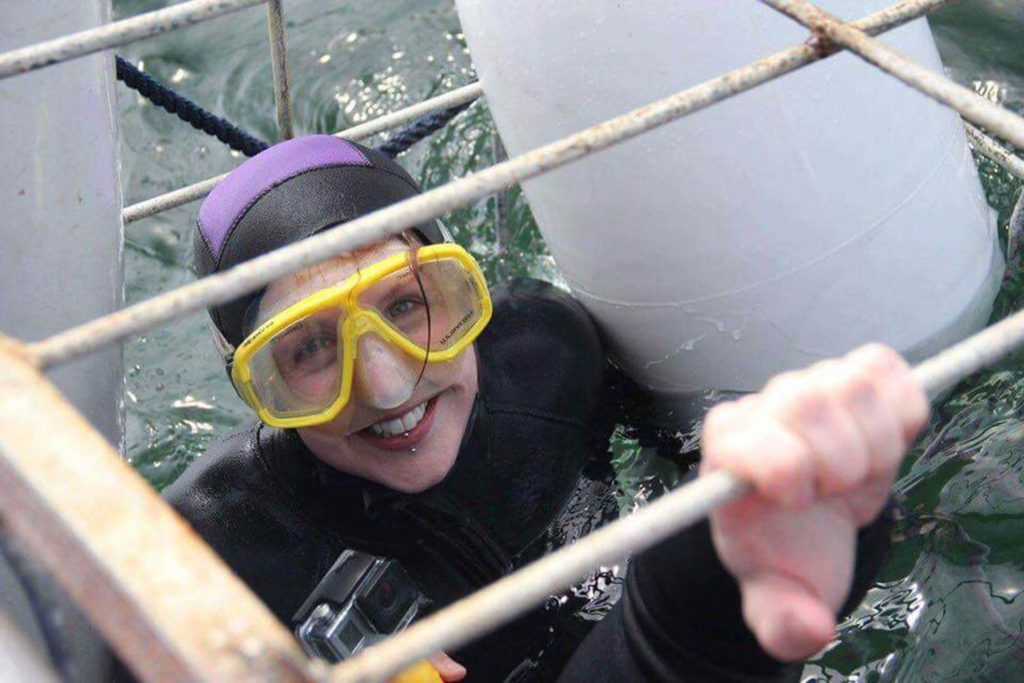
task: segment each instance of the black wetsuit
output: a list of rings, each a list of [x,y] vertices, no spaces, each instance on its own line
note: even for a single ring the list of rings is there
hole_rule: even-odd
[[[589,316],[571,297],[545,282],[523,279],[493,290],[494,318],[477,341],[479,390],[455,465],[442,482],[418,495],[401,494],[331,469],[314,457],[295,433],[256,425],[221,442],[193,463],[164,495],[286,625],[344,548],[397,558],[427,596],[439,607],[467,594],[548,551],[597,518],[617,515],[614,498],[605,482],[610,425],[596,421],[607,362],[600,339]],[[500,680],[518,666],[526,679],[553,678],[594,623],[563,607],[564,601],[556,601],[477,644],[453,654],[480,681]]]
[[[441,483],[418,495],[401,494],[333,470],[314,457],[294,432],[256,426],[222,441],[192,465],[165,493],[171,502],[286,625],[344,548],[397,558],[436,606],[444,606],[617,514],[608,485],[607,445],[611,424],[600,415],[607,360],[590,316],[569,296],[548,284],[526,280],[495,288],[493,320],[476,343],[480,388],[455,466]],[[630,571],[625,598],[585,643],[562,681],[678,680],[683,672],[697,680],[721,680],[723,670],[738,680],[749,680],[759,671],[767,681],[792,675],[760,651],[740,620],[736,586],[714,556],[705,525],[638,557]],[[516,680],[554,680],[596,621],[579,608],[580,600],[556,600],[452,656],[467,666],[470,681],[501,681],[516,669]]]

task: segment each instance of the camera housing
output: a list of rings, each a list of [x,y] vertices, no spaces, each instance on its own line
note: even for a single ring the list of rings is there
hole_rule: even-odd
[[[404,628],[415,618],[424,602],[423,596],[413,581],[397,561],[346,549],[293,617],[293,629],[306,652],[311,656],[334,662],[350,657]]]

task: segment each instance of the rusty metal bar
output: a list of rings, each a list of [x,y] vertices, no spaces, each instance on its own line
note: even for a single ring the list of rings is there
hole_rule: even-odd
[[[959,112],[964,118],[985,128],[1019,147],[1024,147],[1024,119],[982,97],[973,91],[955,83],[943,75],[924,68],[883,43],[867,35],[857,27],[846,23],[806,0],[759,0],[811,29],[819,38],[841,46],[921,92]]]
[[[0,79],[24,73],[153,36],[198,23],[265,2],[267,0],[192,0],[171,7],[142,14],[122,20],[22,48],[0,53]]]
[[[968,137],[977,150],[992,160],[1008,172],[1020,179],[1024,179],[1024,160],[1001,145],[972,124],[965,122],[965,129]]]
[[[815,46],[800,44],[683,91],[641,107],[465,177],[346,223],[341,231],[335,227],[232,268],[29,345],[30,356],[40,368],[56,364],[195,311],[234,299],[292,272],[385,237],[543,173],[633,137],[755,87],[827,56]],[[946,0],[912,0],[880,13],[884,26],[893,26],[895,14],[907,21],[920,17],[929,10],[944,4]],[[873,15],[855,24],[869,32],[875,30]]]
[[[287,69],[287,56],[283,20],[282,0],[267,0],[268,27],[270,40],[272,69],[274,86],[277,122],[280,140],[286,140],[293,137],[292,111]]]
[[[482,90],[478,81],[470,84],[405,108],[343,130],[334,135],[351,140],[359,141],[417,119],[424,115],[450,108],[482,96]],[[212,190],[228,174],[222,174],[135,204],[125,208],[122,213],[122,219],[125,225],[201,199],[209,194]]]
[[[46,567],[139,678],[146,680],[240,680],[319,681],[321,668],[308,662],[291,635],[222,561],[26,359],[23,347],[0,337],[0,511],[4,529]]]

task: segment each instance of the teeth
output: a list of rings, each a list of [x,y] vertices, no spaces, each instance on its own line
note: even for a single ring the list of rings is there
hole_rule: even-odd
[[[381,421],[370,426],[370,430],[375,436],[384,437],[391,437],[408,432],[415,428],[425,416],[427,401],[416,406],[403,415],[396,418]]]

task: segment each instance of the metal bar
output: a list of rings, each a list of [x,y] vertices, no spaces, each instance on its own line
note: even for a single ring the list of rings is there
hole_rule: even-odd
[[[1024,160],[1001,145],[972,124],[965,122],[966,132],[972,144],[983,154],[995,162],[1007,171],[1020,179],[1024,179]]]
[[[333,668],[331,678],[336,683],[357,683],[385,681],[408,664],[438,651],[449,651],[482,636],[540,604],[555,592],[571,585],[599,566],[610,566],[665,539],[706,516],[711,509],[742,496],[749,486],[724,471],[716,471],[664,495],[652,503],[589,534],[572,544],[552,553],[415,623],[400,633]]]
[[[127,226],[128,224],[201,199],[207,196],[217,184],[227,177],[228,173],[224,173],[129,206],[122,210],[122,222]]]
[[[147,680],[258,680],[317,681],[320,669],[310,666],[291,635],[223,562],[27,360],[22,347],[0,337],[0,475],[0,513],[5,531],[46,567],[139,678]]]
[[[262,3],[267,0],[192,0],[171,7],[142,14],[119,21],[0,54],[0,79],[31,71],[188,26]]]
[[[1022,186],[1007,226],[1007,267],[1006,278],[1012,278],[1019,274],[1024,266],[1024,186]]]
[[[280,141],[293,138],[292,112],[287,70],[287,61],[283,17],[282,0],[267,0],[268,25],[270,41],[277,121]]]
[[[930,398],[934,398],[966,377],[999,361],[1024,343],[1024,311],[1020,311],[996,323],[915,366],[914,375],[928,394]]]
[[[354,141],[358,141],[415,120],[424,115],[450,108],[482,96],[482,90],[478,81],[470,84],[397,111],[335,133],[335,135]],[[125,225],[200,199],[208,195],[212,190],[228,174],[223,174],[126,207],[121,214]]]
[[[815,47],[803,43],[757,61],[729,73],[634,110],[440,187],[338,226],[230,269],[65,331],[27,347],[36,365],[43,368],[73,358],[186,314],[239,297],[282,276],[395,233],[587,155],[606,148],[766,82],[827,56]],[[910,0],[881,13],[886,25],[892,27],[895,13],[909,21],[942,4],[947,0]],[[875,30],[872,16],[855,24],[868,31]]]
[[[449,651],[488,633],[540,604],[552,594],[569,586],[597,567],[611,565],[654,545],[708,515],[713,509],[745,495],[750,485],[728,472],[720,470],[700,477],[626,517],[618,520],[496,582],[420,621],[401,633],[332,669],[332,681],[350,683],[385,680],[412,662],[441,650]],[[1019,312],[951,347],[913,368],[914,377],[932,399],[969,375],[996,362],[1024,344],[1024,312]]]
[[[361,140],[411,122],[425,115],[448,109],[471,101],[483,95],[482,85],[478,82],[474,82],[403,109],[382,116],[339,132],[334,135],[352,140]]]
[[[815,46],[801,44],[581,131],[440,187],[345,223],[343,229],[334,228],[256,258],[230,269],[65,331],[27,347],[38,367],[47,367],[94,350],[180,316],[233,299],[292,272],[395,233],[587,155],[606,148],[766,82],[828,56]],[[947,0],[909,0],[900,6],[907,21],[918,17]],[[867,31],[873,30],[872,16],[856,24]],[[893,9],[882,12],[887,25],[892,26]]]
[[[924,68],[883,43],[870,37],[857,27],[849,25],[806,0],[759,0],[763,3],[777,10],[811,29],[815,34],[829,42],[843,46],[863,59],[930,97],[956,110],[965,118],[1004,138],[1019,147],[1024,147],[1024,119],[993,103],[974,92],[955,83],[943,75]]]

